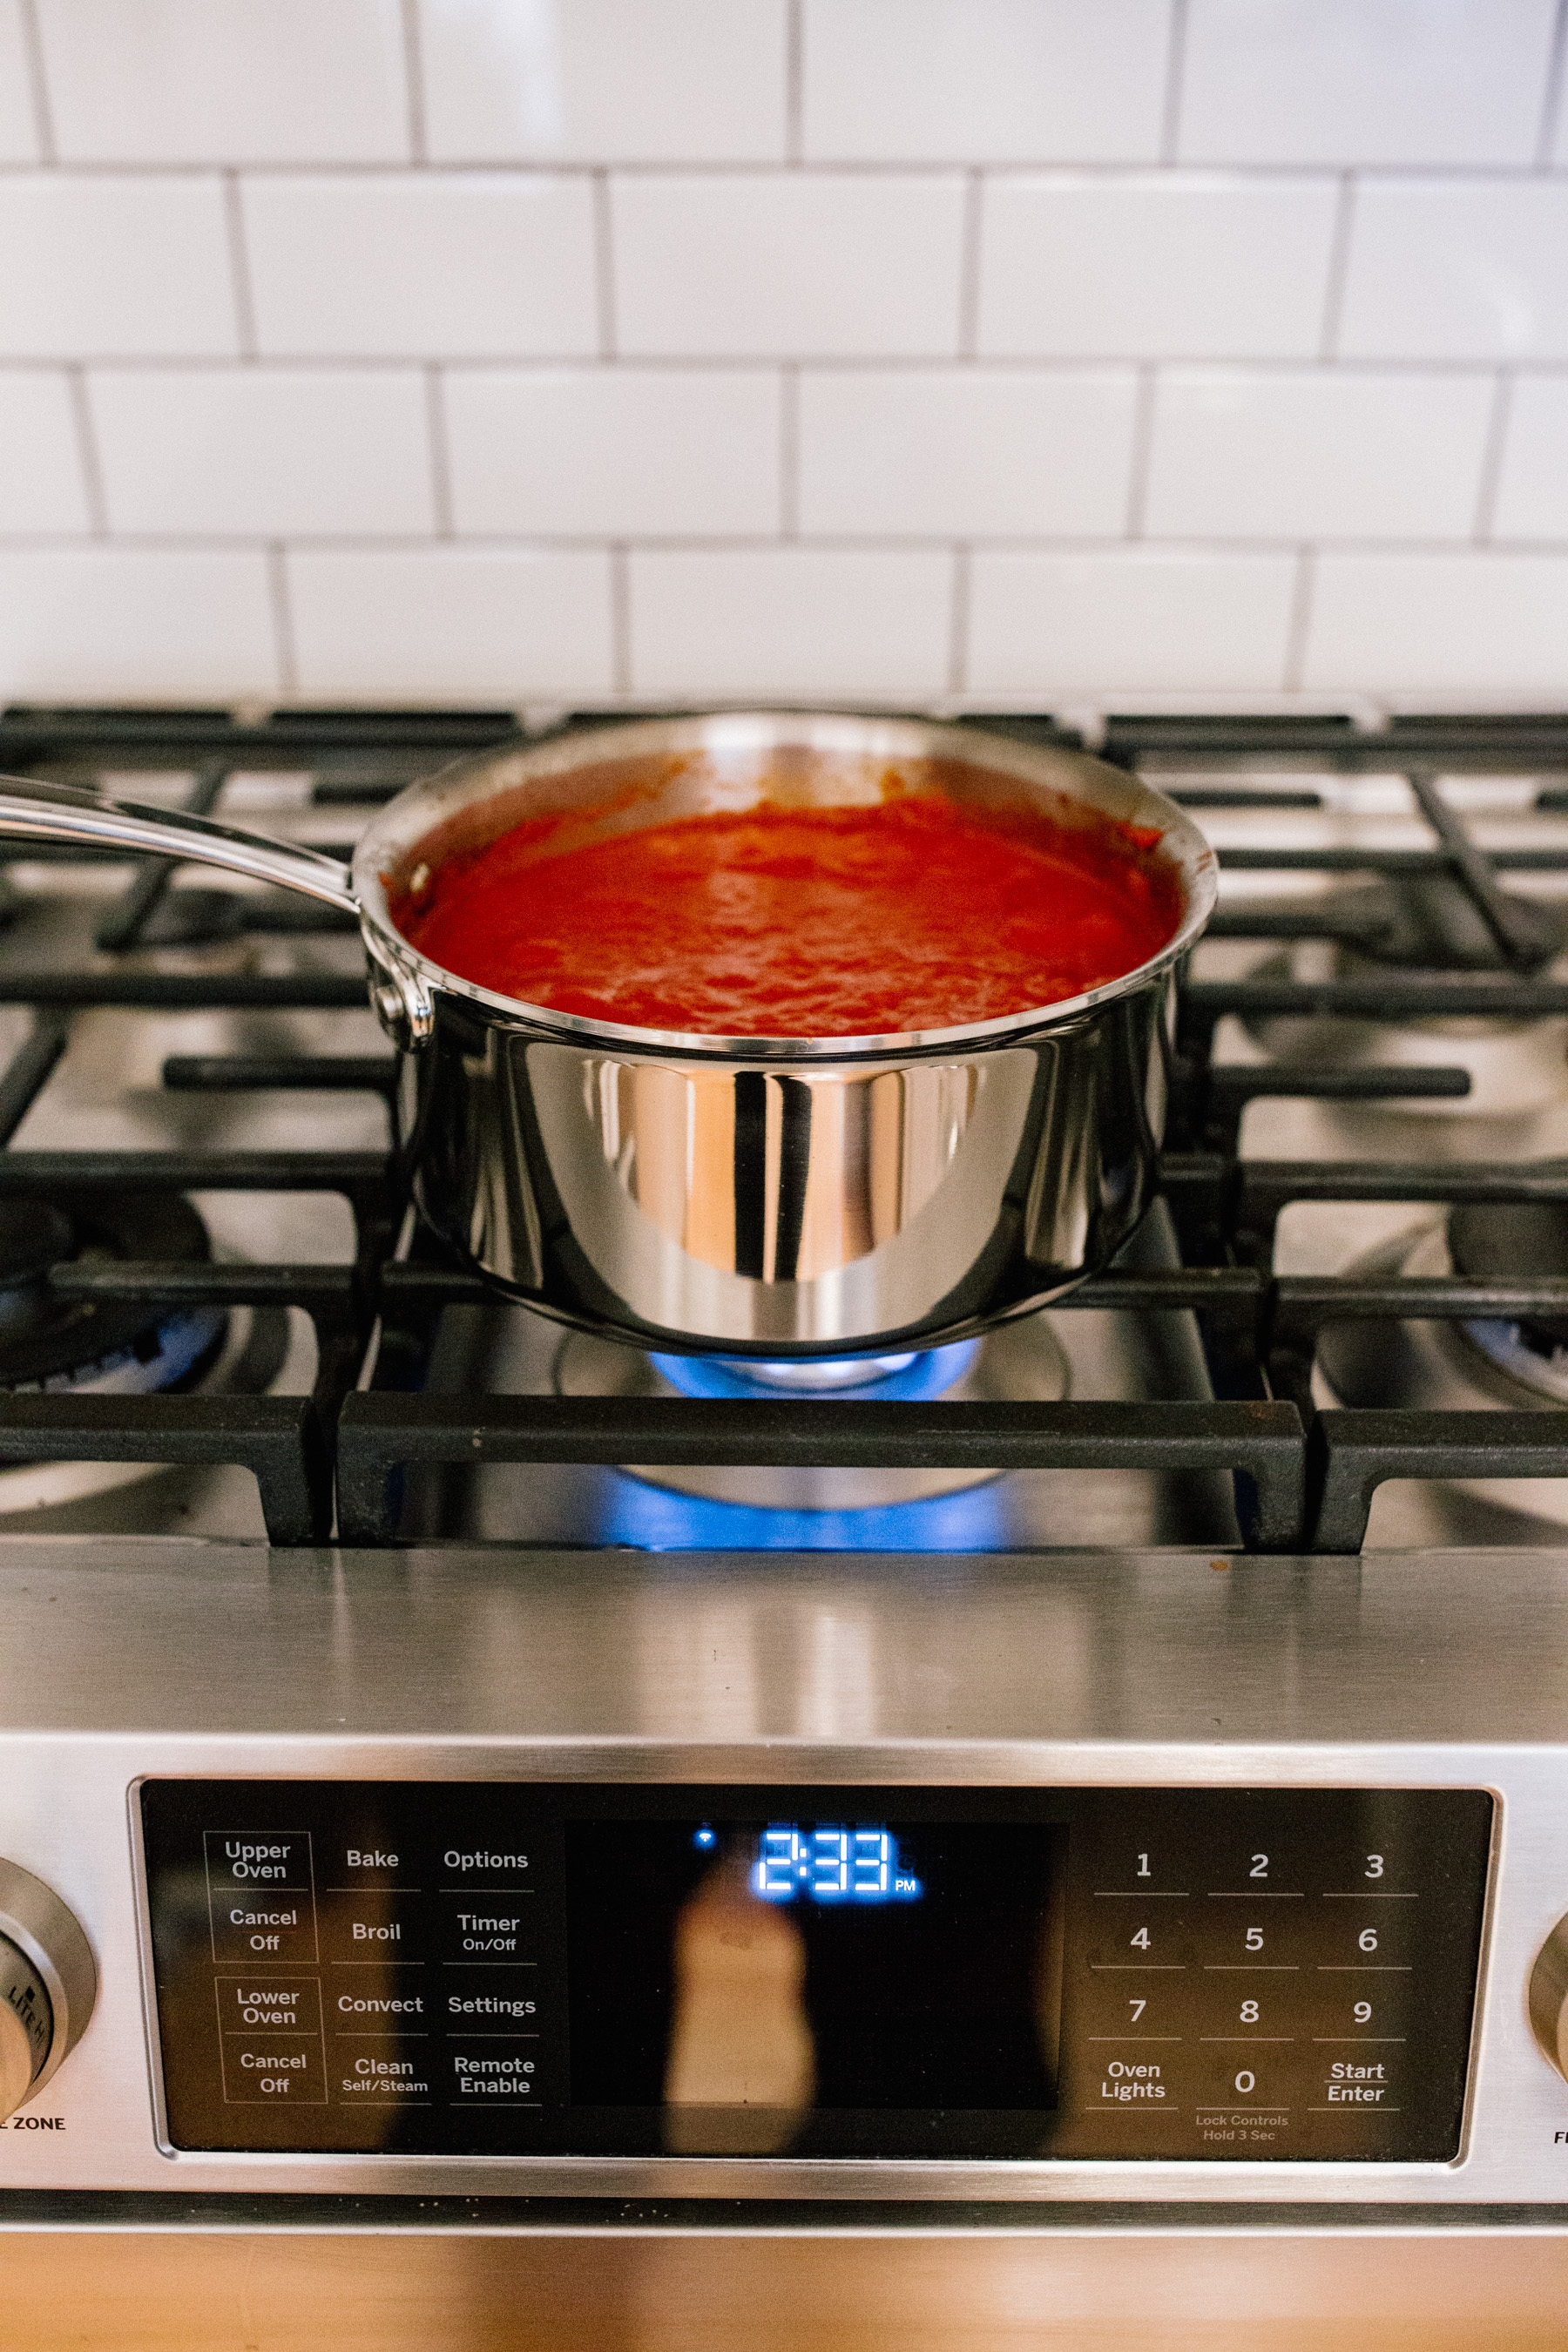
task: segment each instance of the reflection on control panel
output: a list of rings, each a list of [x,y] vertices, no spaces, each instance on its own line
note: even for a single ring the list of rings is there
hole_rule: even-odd
[[[143,1784],[141,1805],[168,2142],[175,2147],[412,2152],[1441,2161],[1458,2152],[1491,1820],[1483,1791],[626,1787],[163,1780]]]

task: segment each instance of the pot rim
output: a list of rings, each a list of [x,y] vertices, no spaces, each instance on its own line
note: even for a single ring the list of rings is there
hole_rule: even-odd
[[[510,1028],[658,1056],[788,1065],[906,1058],[996,1047],[1062,1028],[1158,981],[1189,951],[1206,925],[1217,898],[1217,860],[1204,834],[1177,804],[1141,779],[1083,753],[1027,744],[959,723],[812,710],[723,709],[666,719],[614,721],[556,737],[534,749],[474,754],[406,787],[368,825],[354,851],[351,874],[362,923],[405,974],[437,993],[462,998]],[[505,995],[461,977],[425,955],[399,930],[389,913],[383,867],[457,810],[487,797],[487,783],[504,764],[505,781],[492,789],[510,793],[531,777],[563,773],[617,758],[705,748],[717,735],[732,750],[752,752],[785,745],[871,757],[925,759],[936,754],[1082,800],[1116,823],[1159,824],[1163,860],[1177,870],[1185,904],[1178,929],[1155,955],[1095,989],[982,1023],[917,1031],[819,1036],[731,1035],[640,1027],[575,1014]],[[1073,790],[1074,778],[1096,791]]]

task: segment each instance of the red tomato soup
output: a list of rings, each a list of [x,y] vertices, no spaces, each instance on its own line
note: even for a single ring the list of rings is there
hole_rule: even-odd
[[[744,813],[690,815],[551,854],[560,817],[529,819],[475,848],[455,846],[394,891],[393,918],[409,941],[442,968],[511,999],[619,1024],[699,1034],[782,1037],[876,1034],[973,1024],[1064,1000],[1133,970],[1166,946],[1181,921],[1181,888],[1172,867],[1148,855],[1157,836],[1097,819],[1066,827],[1028,811],[994,815],[918,791],[869,805],[798,808],[764,803]]]

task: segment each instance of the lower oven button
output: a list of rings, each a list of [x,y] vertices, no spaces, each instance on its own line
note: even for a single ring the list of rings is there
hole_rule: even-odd
[[[11,2115],[52,2076],[85,2028],[96,1995],[96,1971],[89,1947],[76,1918],[44,1883],[14,1864],[0,1859],[0,2121]]]

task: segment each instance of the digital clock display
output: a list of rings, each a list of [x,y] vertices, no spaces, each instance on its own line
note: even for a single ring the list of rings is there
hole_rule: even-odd
[[[917,1901],[924,1891],[918,1877],[899,1861],[898,1840],[886,1826],[851,1827],[837,1824],[805,1830],[797,1824],[773,1823],[762,1831],[759,1853],[751,1872],[751,1892],[770,1903],[788,1903],[802,1895],[820,1903],[879,1904]],[[705,1824],[694,1840],[700,1850],[714,1833]]]
[[[1049,1823],[801,1817],[781,1819],[572,1822],[566,1832],[573,2100],[585,2107],[658,2110],[665,2146],[692,2152],[782,2149],[829,2129],[858,2144],[854,2119],[901,2109],[1047,2115],[1056,2105],[1066,1830]]]

